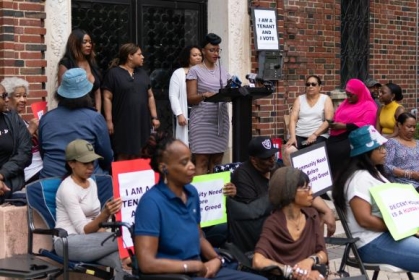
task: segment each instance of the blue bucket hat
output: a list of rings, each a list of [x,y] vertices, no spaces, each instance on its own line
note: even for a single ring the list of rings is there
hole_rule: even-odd
[[[81,68],[73,68],[66,71],[63,75],[61,85],[58,87],[57,92],[62,97],[70,99],[74,99],[82,97],[89,93],[93,89],[93,85],[87,78],[87,74],[85,70]]]
[[[349,138],[351,150],[350,155],[352,157],[362,154],[375,149],[387,142],[387,139],[380,134],[372,125],[367,125],[369,126],[364,126],[355,130],[350,133]]]

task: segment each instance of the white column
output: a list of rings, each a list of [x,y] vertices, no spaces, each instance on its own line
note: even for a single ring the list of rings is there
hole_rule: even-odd
[[[251,49],[250,26],[250,17],[248,13],[248,1],[242,0],[208,0],[208,32],[217,34],[222,38],[222,42],[220,46],[223,50],[221,54],[221,63],[228,71],[231,75],[235,75],[239,77],[243,84],[248,84],[245,78],[246,74],[250,73],[251,67]],[[223,162],[227,163],[232,161],[232,126],[230,132],[230,139],[228,147],[224,157]],[[231,105],[229,111],[232,117]]]
[[[57,86],[58,63],[64,52],[68,37],[71,32],[71,0],[46,0],[45,8],[46,16],[45,24],[47,32],[45,38],[47,49],[45,54],[45,58],[47,61],[46,73],[47,77],[46,89],[48,93],[47,99],[49,110],[57,106],[55,99],[54,101],[54,96]]]

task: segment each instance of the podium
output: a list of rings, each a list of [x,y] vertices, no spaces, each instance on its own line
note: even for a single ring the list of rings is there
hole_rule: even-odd
[[[245,86],[238,88],[228,88],[220,89],[218,93],[206,99],[205,102],[232,102],[232,122],[233,162],[242,162],[248,159],[248,145],[252,137],[252,101],[261,98],[271,95],[273,91],[272,87],[251,87]]]

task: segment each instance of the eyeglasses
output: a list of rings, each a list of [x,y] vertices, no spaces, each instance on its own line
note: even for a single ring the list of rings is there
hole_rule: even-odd
[[[206,49],[211,53],[216,53],[220,54],[222,51],[221,47],[220,49],[210,48],[212,49]]]
[[[8,93],[7,92],[3,92],[1,96],[4,100],[8,97]]]
[[[306,186],[297,188],[297,191],[301,191],[308,192],[312,190],[312,188],[311,184],[307,184]]]
[[[315,87],[319,84],[313,82],[312,83],[308,83],[304,84],[307,86],[305,87],[311,87],[309,86]]]
[[[382,145],[374,149],[382,153],[386,151],[386,149],[385,145]]]

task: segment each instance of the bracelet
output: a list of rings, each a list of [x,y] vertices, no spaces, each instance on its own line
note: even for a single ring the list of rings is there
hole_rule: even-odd
[[[151,117],[152,120],[158,120],[158,117]]]
[[[202,100],[205,101],[206,97],[203,93],[201,96],[202,96]]]
[[[183,265],[185,275],[186,274],[188,273],[188,266],[185,262]]]
[[[292,271],[293,271],[290,265],[285,265],[284,268],[284,277],[287,279],[291,279],[292,275]]]
[[[404,177],[408,179],[411,179],[412,175],[412,171],[407,170],[405,171],[404,172]]]

